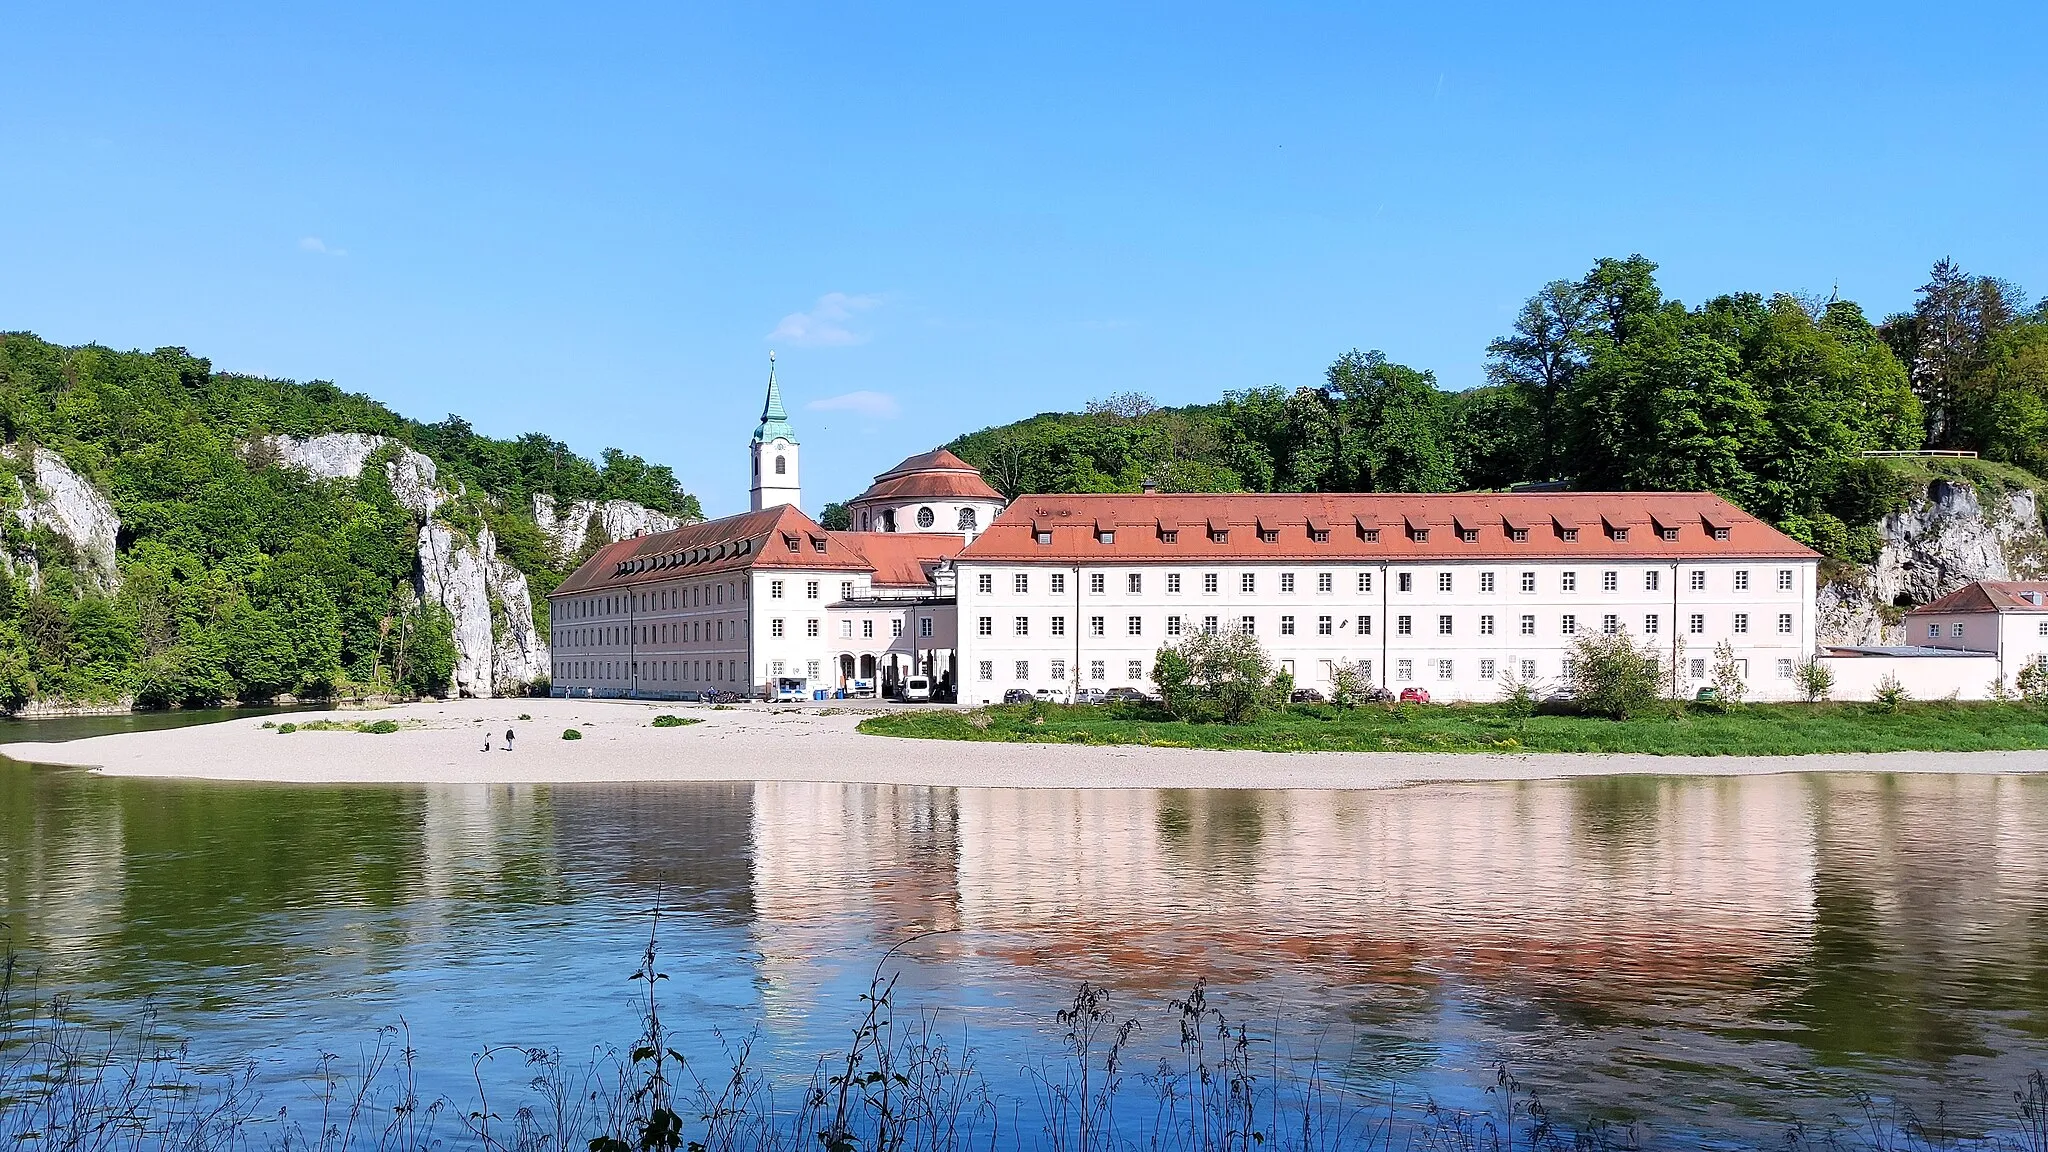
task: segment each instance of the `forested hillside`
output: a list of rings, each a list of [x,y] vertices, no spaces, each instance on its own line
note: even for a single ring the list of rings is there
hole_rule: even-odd
[[[1431,372],[1392,362],[1379,352],[1345,352],[1317,385],[1236,390],[1212,404],[1160,409],[1141,393],[1112,396],[1077,414],[1048,414],[963,436],[948,445],[1009,495],[1030,491],[1136,491],[1148,478],[1167,491],[1442,491],[1546,483],[1593,489],[1694,489],[1717,491],[1834,557],[1867,562],[1878,545],[1872,524],[1907,496],[1902,471],[1862,453],[1930,447],[1965,449],[2036,472],[2048,466],[2048,302],[2028,304],[2012,283],[1966,274],[1946,260],[1936,266],[1913,311],[1873,323],[1853,301],[1736,292],[1691,307],[1663,295],[1648,259],[1601,259],[1583,277],[1546,284],[1523,306],[1511,330],[1489,344],[1489,384],[1459,392],[1441,390]]]
[[[578,558],[551,547],[533,513],[536,492],[558,501],[625,499],[689,520],[701,511],[668,470],[610,450],[595,464],[542,434],[502,441],[478,435],[458,417],[427,425],[322,381],[304,384],[214,371],[208,361],[172,347],[148,353],[61,347],[18,332],[0,336],[0,433],[4,433],[0,483],[0,706],[16,708],[31,699],[188,705],[344,690],[445,692],[456,656],[447,611],[418,595],[422,518],[434,520],[455,539],[495,534],[497,556],[527,574],[542,636],[546,628],[544,594]],[[359,477],[321,480],[279,462],[268,436],[310,437],[342,431],[389,438],[372,465],[413,449],[431,459],[450,498],[426,513],[400,502],[383,467],[363,467]],[[109,570],[58,527],[65,507],[90,522],[101,494],[119,522]],[[67,492],[66,465],[97,490]]]

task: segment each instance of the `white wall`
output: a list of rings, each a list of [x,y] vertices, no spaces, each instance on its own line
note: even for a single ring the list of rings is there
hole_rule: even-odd
[[[2000,660],[1991,656],[1946,657],[1824,656],[1816,662],[1835,673],[1830,700],[1859,702],[1872,700],[1879,683],[1886,675],[1896,676],[1913,700],[1933,700],[1945,698],[1952,693],[1962,700],[1990,699],[1990,684],[1999,676]]]
[[[1787,670],[1814,651],[1814,562],[1715,560],[1688,563],[1488,562],[1401,564],[1284,564],[1247,562],[1177,565],[1024,565],[958,561],[961,692],[962,702],[994,702],[1009,688],[1070,690],[1078,668],[1080,688],[1131,686],[1150,691],[1149,670],[1158,647],[1204,627],[1209,617],[1228,630],[1250,615],[1260,640],[1277,661],[1291,661],[1298,685],[1328,691],[1327,662],[1371,661],[1374,681],[1391,688],[1423,686],[1437,699],[1495,700],[1510,662],[1533,661],[1535,679],[1559,684],[1575,637],[1564,630],[1569,615],[1578,633],[1601,630],[1609,615],[1639,643],[1654,642],[1666,660],[1682,642],[1681,690],[1688,693],[1707,678],[1716,642],[1727,638],[1748,666],[1749,699],[1794,699],[1797,694]],[[1534,591],[1522,592],[1523,573],[1533,574]],[[1790,589],[1779,587],[1779,572],[1790,572]],[[1749,587],[1737,589],[1738,573],[1747,573]],[[1522,633],[1522,617],[1531,617],[1532,634]],[[1692,588],[1694,571],[1705,586]],[[1181,590],[1167,591],[1175,575]],[[1213,573],[1217,591],[1205,590]]]

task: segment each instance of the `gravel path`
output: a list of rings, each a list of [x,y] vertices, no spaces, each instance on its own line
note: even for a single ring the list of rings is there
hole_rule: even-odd
[[[1568,754],[1282,753],[932,741],[865,736],[855,731],[861,712],[745,706],[733,709],[586,700],[508,699],[415,704],[369,712],[306,713],[53,743],[0,744],[0,753],[18,760],[95,768],[108,775],[300,783],[555,783],[638,781],[808,781],[1018,788],[1376,788],[1445,780],[1517,780],[1613,774],[1740,775],[1802,771],[2048,773],[2048,752],[1854,754],[1793,757],[1678,757]],[[407,726],[398,733],[278,732],[261,724],[318,718],[398,720]],[[678,729],[649,726],[663,711],[705,720]],[[516,732],[513,752],[502,751],[506,729]],[[584,733],[581,741],[560,739],[570,726]]]

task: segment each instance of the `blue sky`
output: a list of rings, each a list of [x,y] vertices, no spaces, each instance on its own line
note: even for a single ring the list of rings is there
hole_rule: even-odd
[[[1690,301],[1727,290],[1840,290],[1876,315],[1903,307],[1938,256],[2048,292],[2048,74],[2044,6],[1885,4],[1217,6],[482,6],[359,4],[340,6],[13,5],[6,16],[0,90],[0,325],[66,343],[187,347],[223,368],[337,382],[426,420],[457,411],[495,435],[543,429],[590,453],[611,444],[670,465],[715,516],[745,504],[745,449],[773,347],[805,450],[806,507],[849,496],[889,463],[972,429],[1134,388],[1169,403],[1212,399],[1227,388],[1309,384],[1345,348],[1378,348],[1457,389],[1483,380],[1484,345],[1543,280],[1578,274],[1599,255],[1641,252],[1660,262],[1666,290]]]

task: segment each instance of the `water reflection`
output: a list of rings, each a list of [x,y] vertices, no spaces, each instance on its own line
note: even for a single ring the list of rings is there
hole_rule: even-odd
[[[1362,1080],[1396,1074],[1453,1095],[1506,1058],[1588,1107],[1714,1125],[1747,1115],[1774,1122],[1853,1086],[1894,1086],[1979,1111],[2003,1102],[2024,1072],[2048,1059],[2048,780],[1975,776],[1618,779],[1436,786],[1384,792],[971,790],[800,784],[373,789],[225,786],[118,780],[0,764],[0,883],[5,883],[5,938],[62,985],[99,992],[104,1006],[157,996],[199,1040],[293,1053],[397,1016],[464,1051],[509,1036],[576,1046],[631,1036],[630,999],[621,984],[653,903],[670,908],[669,965],[696,1041],[759,1021],[770,1057],[794,1062],[832,1042],[879,955],[911,936],[902,962],[910,995],[969,1018],[988,1064],[1039,1043],[1053,1009],[1080,978],[1115,986],[1127,1005],[1155,1002],[1205,978],[1252,1018],[1284,1018]]]

